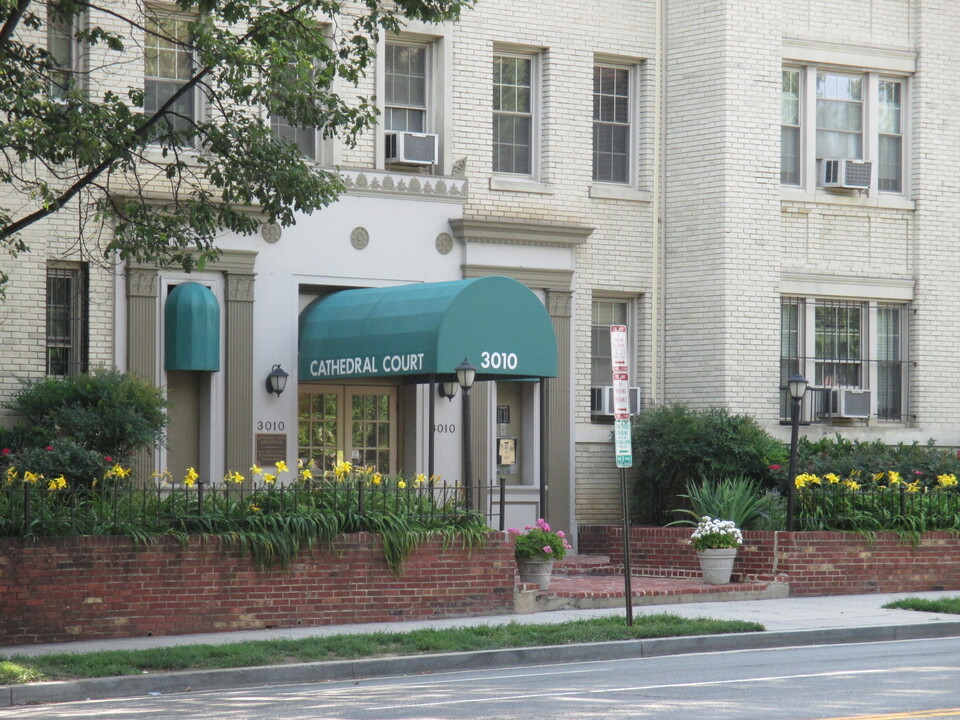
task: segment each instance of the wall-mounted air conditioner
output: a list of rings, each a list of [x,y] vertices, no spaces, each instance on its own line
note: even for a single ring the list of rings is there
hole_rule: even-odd
[[[612,386],[597,386],[591,388],[591,415],[605,415],[610,416],[614,415],[614,395]],[[638,413],[640,409],[640,387],[629,387],[629,406],[630,414],[634,415]]]
[[[385,132],[386,159],[388,163],[423,165],[437,164],[438,155],[438,135],[429,133],[403,132]]]
[[[866,161],[847,159],[819,159],[819,186],[827,188],[852,189],[869,189],[871,181],[872,164]]]
[[[831,391],[830,408],[830,413],[833,417],[846,418],[870,418],[871,400],[871,391],[867,389],[836,388]]]

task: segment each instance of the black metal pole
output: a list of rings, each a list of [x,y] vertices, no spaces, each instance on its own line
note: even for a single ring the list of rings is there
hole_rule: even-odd
[[[463,447],[463,464],[464,478],[463,483],[466,500],[465,501],[467,509],[473,509],[472,489],[473,487],[472,479],[473,473],[471,411],[470,396],[468,389],[464,389],[462,405]]]
[[[540,516],[550,522],[546,506],[548,489],[547,478],[547,453],[548,449],[547,416],[546,378],[541,378],[539,385],[540,394],[539,403],[540,420],[539,433],[539,494]]]
[[[792,398],[790,454],[787,477],[787,511],[786,528],[788,532],[794,531],[794,505],[795,483],[797,468],[797,454],[801,405],[802,398]]]
[[[428,417],[428,471],[427,475],[428,479],[434,478],[435,442],[435,400],[437,391],[436,386],[435,377],[432,375],[429,384]]]
[[[623,521],[624,578],[626,621],[627,626],[633,626],[632,591],[631,568],[631,555],[629,525],[629,514],[627,496],[627,485],[625,468],[620,468],[621,494]]]

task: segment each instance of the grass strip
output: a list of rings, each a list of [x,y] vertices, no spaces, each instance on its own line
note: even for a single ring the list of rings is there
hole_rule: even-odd
[[[883,605],[883,609],[902,609],[929,612],[936,612],[952,614],[960,614],[960,597],[947,597],[936,599],[924,599],[913,597],[898,600]]]
[[[0,684],[15,684],[48,680],[63,680],[174,671],[215,669],[363,658],[555,645],[666,637],[762,631],[764,627],[758,623],[681,617],[667,613],[635,617],[633,627],[627,626],[623,617],[613,616],[554,624],[522,624],[513,622],[502,625],[417,630],[233,643],[218,645],[187,645],[145,650],[103,651],[82,654],[66,653],[32,656],[14,655],[0,658]]]

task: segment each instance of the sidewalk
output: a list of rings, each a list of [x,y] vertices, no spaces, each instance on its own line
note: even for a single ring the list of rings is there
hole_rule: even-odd
[[[550,662],[614,659],[694,652],[739,650],[804,645],[960,636],[960,616],[885,609],[881,606],[899,597],[958,597],[960,591],[783,598],[695,602],[695,597],[716,598],[716,594],[686,593],[655,597],[658,604],[634,604],[634,616],[667,613],[690,617],[753,621],[765,625],[766,632],[586,644],[550,649]],[[542,648],[529,648],[424,656],[301,664],[264,668],[190,672],[0,687],[0,706],[146,694],[232,688],[268,684],[301,683],[542,663]],[[572,609],[523,614],[316,627],[304,627],[195,635],[135,638],[0,648],[0,656],[153,648],[193,644],[221,644],[243,641],[393,631],[516,623],[553,623],[625,613],[621,598],[620,608]],[[643,578],[633,578],[635,596],[644,592]]]

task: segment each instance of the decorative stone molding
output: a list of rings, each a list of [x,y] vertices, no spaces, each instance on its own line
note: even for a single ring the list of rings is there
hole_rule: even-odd
[[[593,231],[592,227],[569,223],[565,224],[524,221],[511,221],[476,218],[459,218],[449,220],[455,237],[469,243],[487,243],[547,247],[574,247],[586,242]]]
[[[226,300],[229,302],[253,302],[255,298],[254,295],[254,276],[251,274],[246,274],[226,273]]]
[[[158,292],[157,283],[158,274],[156,269],[128,269],[126,276],[127,297],[157,297]]]
[[[552,290],[547,292],[546,297],[546,306],[551,317],[563,317],[570,318],[572,315],[572,292],[560,292]]]
[[[352,230],[350,237],[351,245],[358,250],[363,250],[369,245],[369,233],[363,226],[358,226]]]
[[[438,235],[435,241],[435,247],[437,252],[442,255],[449,254],[453,248],[453,238],[449,233],[443,232]]]
[[[261,227],[261,235],[266,242],[270,244],[274,244],[280,240],[282,233],[282,229],[280,225],[276,223],[264,223]]]
[[[465,178],[416,175],[386,171],[369,170],[359,171],[342,170],[340,175],[348,194],[386,194],[398,196],[427,198],[445,201],[463,202],[467,195],[467,182]]]

